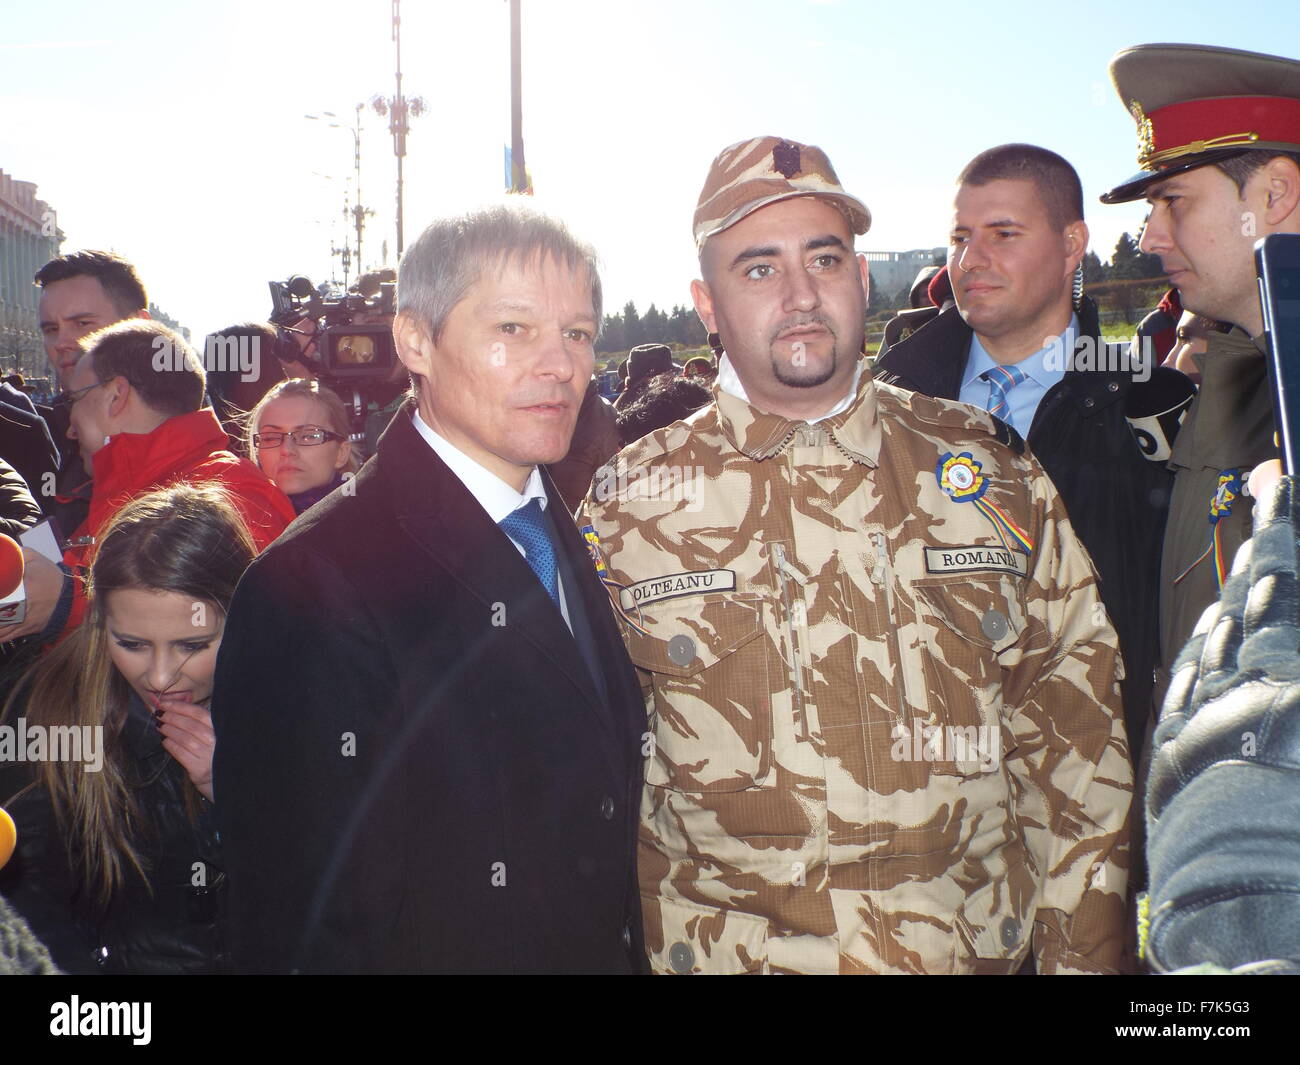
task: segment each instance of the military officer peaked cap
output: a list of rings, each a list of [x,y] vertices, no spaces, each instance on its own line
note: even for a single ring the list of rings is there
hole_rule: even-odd
[[[1182,44],[1143,44],[1120,51],[1111,61],[1111,77],[1121,100],[1137,121],[1139,174],[1100,197],[1103,203],[1123,203],[1143,198],[1149,185],[1170,176],[1254,150],[1300,153],[1300,62],[1282,57],[1211,46]]]

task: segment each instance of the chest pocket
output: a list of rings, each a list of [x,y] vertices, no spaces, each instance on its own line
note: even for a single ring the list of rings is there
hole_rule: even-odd
[[[650,635],[629,631],[629,651],[634,664],[651,675],[653,690],[652,726],[655,747],[646,767],[646,783],[686,793],[733,792],[760,786],[772,771],[772,712],[767,639],[763,635],[761,597],[755,594],[712,594],[670,600],[642,608],[641,620]]]
[[[922,629],[921,656],[929,706],[942,733],[935,736],[934,772],[974,776],[998,770],[1009,748],[1012,732],[1003,726],[1003,656],[1022,640],[1027,625],[1018,579],[1008,576],[990,576],[976,579],[928,578],[912,582],[918,622]]]

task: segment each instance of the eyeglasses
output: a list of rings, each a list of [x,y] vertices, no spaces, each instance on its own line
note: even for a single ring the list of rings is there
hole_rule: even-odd
[[[267,449],[281,446],[287,435],[297,446],[315,446],[331,441],[345,439],[342,435],[316,427],[298,429],[288,432],[277,432],[255,433],[252,438],[254,446],[260,449]]]
[[[95,383],[73,391],[62,393],[52,401],[51,406],[54,407],[69,408],[85,393],[110,382],[103,381],[99,381]]]

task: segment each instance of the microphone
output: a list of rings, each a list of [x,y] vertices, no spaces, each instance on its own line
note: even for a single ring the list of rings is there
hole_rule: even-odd
[[[1196,394],[1196,387],[1186,375],[1172,367],[1158,366],[1152,371],[1149,379],[1132,385],[1127,394],[1124,413],[1141,451],[1148,460],[1155,462],[1166,462],[1171,457],[1173,444],[1183,420]]]
[[[0,626],[16,624],[26,619],[26,600],[24,584],[25,562],[22,548],[15,539],[0,533]]]
[[[0,870],[4,867],[12,855],[16,845],[17,836],[16,827],[12,819],[4,809],[0,807]]]

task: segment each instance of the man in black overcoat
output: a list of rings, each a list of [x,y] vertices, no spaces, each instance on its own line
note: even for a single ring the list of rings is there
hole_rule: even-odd
[[[431,224],[401,260],[394,334],[399,357],[412,375],[414,397],[397,415],[358,476],[301,516],[250,568],[234,596],[221,647],[214,698],[216,806],[230,885],[232,955],[241,971],[641,972],[645,967],[634,861],[646,718],[639,687],[611,615],[611,600],[558,493],[538,466],[564,457],[592,368],[602,300],[594,256],[558,223],[532,213],[499,207]]]

